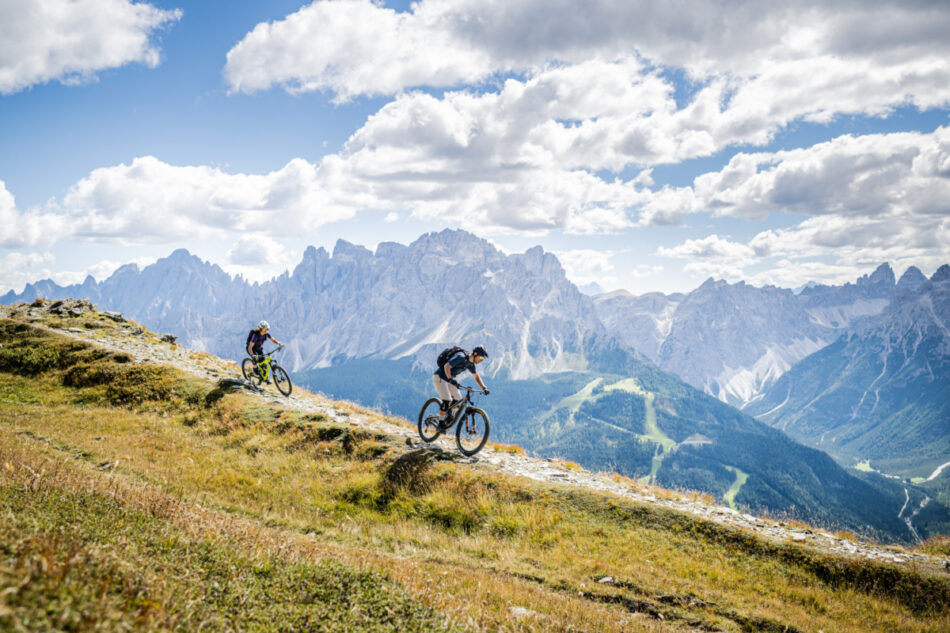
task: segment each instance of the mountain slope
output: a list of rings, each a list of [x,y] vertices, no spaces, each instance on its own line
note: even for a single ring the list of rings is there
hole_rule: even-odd
[[[274,626],[332,631],[467,630],[680,631],[687,629],[792,631],[833,630],[849,633],[897,630],[919,633],[945,629],[950,622],[950,582],[935,558],[743,516],[660,491],[489,448],[480,462],[457,462],[447,451],[407,449],[403,436],[414,431],[372,412],[302,394],[273,403],[270,396],[235,392],[191,374],[228,376],[234,365],[152,340],[152,334],[92,312],[60,317],[40,306],[16,308],[13,320],[0,319],[0,585],[4,599],[0,628],[35,630],[66,627],[142,631],[189,629],[273,630]],[[587,481],[612,493],[593,493],[590,487],[541,484],[499,472],[502,462]],[[174,366],[153,363],[166,357]]]
[[[636,349],[664,370],[677,375],[693,386],[736,406],[742,406],[757,397],[795,363],[833,341],[856,319],[880,313],[897,290],[919,284],[922,276],[916,268],[909,269],[897,285],[890,267],[883,263],[874,273],[844,286],[810,286],[797,295],[790,290],[768,286],[759,288],[741,282],[734,284],[709,279],[697,289],[684,295],[665,295],[654,293],[638,297],[620,292],[595,297],[595,306],[608,331]]]
[[[801,446],[785,435],[645,363],[632,362],[623,373],[571,372],[522,381],[497,378],[490,380],[491,396],[478,402],[491,415],[493,441],[518,444],[536,455],[572,460],[590,469],[614,471],[646,483],[705,492],[723,500],[732,488],[731,502],[743,511],[781,515],[890,539],[912,539],[912,535],[898,516],[903,500],[883,495],[864,482],[852,476],[822,452]],[[422,402],[432,394],[430,372],[414,372],[406,362],[365,360],[297,374],[298,381],[314,389],[414,419]],[[744,484],[733,489],[741,471]]]
[[[831,345],[802,361],[786,374],[760,400],[747,408],[750,413],[808,444],[826,450],[844,460],[866,461],[886,472],[925,477],[950,458],[950,286],[950,267],[944,265],[923,285],[903,289],[880,316],[862,322]]]

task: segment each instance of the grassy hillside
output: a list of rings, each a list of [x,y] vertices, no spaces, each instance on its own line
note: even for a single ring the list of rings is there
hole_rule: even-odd
[[[537,455],[565,459],[594,470],[610,470],[648,484],[707,493],[743,511],[780,516],[893,541],[913,541],[913,534],[897,516],[905,499],[891,497],[848,472],[822,451],[801,445],[781,432],[645,363],[631,363],[624,375],[573,372],[517,381],[494,378],[489,381],[492,393],[483,403],[493,418],[492,439],[517,444]],[[356,400],[368,406],[383,407],[411,418],[432,389],[430,376],[411,371],[408,362],[363,360],[300,374],[300,380],[335,396]]]
[[[436,451],[412,450],[394,437],[345,420],[381,417],[340,404],[334,416],[296,411],[198,379],[169,366],[134,363],[129,356],[68,338],[37,325],[6,319],[0,327],[0,630],[125,631],[263,630],[328,631],[886,631],[935,632],[950,630],[950,582],[940,571],[837,557],[788,542],[772,542],[691,516],[598,493],[533,483]],[[107,332],[114,326],[100,315],[43,318],[48,324]]]

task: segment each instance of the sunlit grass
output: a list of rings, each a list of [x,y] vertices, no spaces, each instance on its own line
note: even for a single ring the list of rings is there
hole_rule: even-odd
[[[427,461],[403,478],[391,476],[407,449],[401,440],[320,415],[289,411],[241,393],[214,393],[213,386],[177,374],[146,376],[144,380],[170,381],[170,396],[163,400],[110,398],[101,385],[65,387],[58,359],[49,370],[30,376],[0,371],[0,483],[22,490],[42,487],[48,495],[112,494],[119,511],[141,512],[165,522],[161,538],[226,540],[230,551],[262,561],[284,558],[298,563],[328,559],[393,580],[416,600],[471,628],[548,631],[719,630],[929,631],[950,630],[946,607],[914,595],[887,595],[919,579],[878,564],[841,562],[792,545],[769,544],[750,534],[663,509],[606,495],[535,483],[492,471],[488,466]],[[163,568],[162,558],[133,549],[116,559],[155,579]],[[662,496],[680,495],[620,478],[632,488]],[[935,600],[950,593],[945,583],[929,585]],[[166,612],[178,593],[154,601]],[[351,406],[350,417],[381,415]],[[130,543],[141,537],[136,527],[122,537]],[[5,557],[14,545],[0,536]],[[76,536],[83,548],[91,546],[88,537]],[[141,614],[128,604],[120,613]]]

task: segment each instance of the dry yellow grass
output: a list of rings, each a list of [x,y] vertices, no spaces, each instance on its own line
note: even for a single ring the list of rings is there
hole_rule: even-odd
[[[512,444],[501,444],[492,442],[488,442],[488,446],[494,449],[494,450],[506,453],[520,455],[526,455],[525,450],[520,446]]]
[[[90,398],[92,393],[62,386],[55,372],[29,378],[0,371],[0,486],[82,490],[104,494],[155,516],[194,537],[225,543],[255,556],[310,562],[328,559],[380,573],[404,586],[412,595],[470,630],[579,631],[781,630],[862,632],[883,631],[935,632],[950,630],[947,609],[915,609],[866,583],[824,579],[818,574],[853,568],[793,546],[771,546],[745,534],[665,510],[604,495],[536,484],[482,467],[440,463],[425,470],[418,486],[386,486],[385,475],[406,449],[401,442],[357,428],[281,409],[248,395],[228,394],[210,404],[194,405],[185,400],[118,408]]]

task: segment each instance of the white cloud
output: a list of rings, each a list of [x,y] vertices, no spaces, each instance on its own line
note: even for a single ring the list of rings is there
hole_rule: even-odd
[[[401,96],[373,116],[351,138],[340,153],[326,156],[317,166],[299,158],[269,174],[232,174],[206,166],[172,166],[152,157],[137,158],[130,164],[97,169],[72,187],[55,212],[17,213],[11,194],[0,188],[2,243],[30,243],[66,232],[81,240],[135,243],[214,238],[250,231],[273,238],[310,232],[325,224],[352,217],[362,210],[411,215],[418,219],[443,221],[487,235],[506,233],[542,234],[555,229],[574,234],[614,232],[639,224],[675,224],[701,209],[712,210],[715,215],[761,218],[780,212],[825,216],[829,219],[764,232],[746,245],[759,257],[821,254],[846,242],[875,253],[891,253],[897,247],[931,249],[926,245],[945,230],[950,187],[950,127],[928,134],[911,133],[840,138],[802,150],[736,155],[724,169],[697,177],[693,187],[651,189],[649,170],[628,181],[609,181],[585,169],[565,167],[557,136],[532,129],[531,92],[546,81],[547,75],[528,82],[509,81],[500,93],[479,96],[451,92],[441,99],[418,93]]]
[[[137,257],[129,261],[118,262],[113,260],[102,260],[90,266],[84,270],[76,271],[55,271],[46,275],[58,284],[64,286],[83,283],[88,276],[92,276],[96,280],[101,282],[109,277],[121,266],[132,263],[137,265],[142,268],[156,262],[155,257]]]
[[[668,257],[715,259],[726,259],[738,262],[751,260],[755,255],[754,251],[746,245],[731,241],[727,238],[722,238],[714,234],[699,239],[689,240],[677,246],[668,248],[664,247],[658,248],[657,255]]]
[[[406,86],[428,84],[450,85],[479,79],[491,71],[487,58],[476,50],[459,48],[452,34],[439,27],[437,16],[400,14],[367,0],[343,0],[334,2],[314,2],[280,21],[259,24],[228,52],[225,76],[233,91],[252,92],[280,84],[291,93],[331,89],[342,101],[357,95],[393,94]]]
[[[159,64],[160,52],[150,41],[150,35],[155,30],[179,20],[182,14],[180,10],[162,10],[145,3],[134,3],[128,0],[7,0],[0,4],[0,94],[11,94],[33,85],[56,79],[69,85],[94,80],[96,72],[137,62],[153,68]]]
[[[297,258],[297,253],[288,249],[283,245],[264,234],[242,235],[228,251],[226,255],[228,263],[222,267],[231,274],[235,275],[239,274],[252,281],[264,281],[272,278],[288,269],[292,268]]]
[[[660,265],[651,265],[641,264],[630,271],[630,276],[634,279],[641,279],[653,277],[656,277],[663,273],[664,267]]]
[[[51,244],[70,231],[68,219],[58,213],[46,212],[35,209],[24,213],[17,209],[14,196],[6,188],[4,181],[0,181],[0,247],[9,248],[21,248],[27,246],[35,246],[41,244]]]
[[[613,251],[608,251],[588,249],[575,249],[567,251],[559,251],[555,253],[565,270],[566,275],[575,285],[584,286],[595,282],[601,286],[615,283],[616,279],[611,273],[614,269],[611,259],[617,253]]]
[[[124,264],[133,263],[143,267],[155,262],[153,257],[143,257],[135,258],[130,261],[120,262],[109,260],[102,260],[83,270],[73,271],[55,269],[56,257],[49,251],[41,252],[13,251],[0,259],[0,294],[10,290],[21,292],[26,284],[49,279],[62,286],[81,284],[90,275],[98,281],[103,281]]]
[[[858,265],[830,263],[825,262],[782,259],[763,272],[752,275],[745,280],[756,286],[771,285],[788,288],[796,288],[811,282],[829,285],[842,285],[846,283],[852,283],[860,276],[871,273],[881,262],[870,262],[863,266]]]
[[[501,94],[463,100],[451,95],[441,107],[456,111],[450,136],[454,140],[470,139],[461,153],[493,151],[506,160],[491,140],[505,140],[505,152],[527,159],[550,158],[563,168],[620,169],[629,164],[652,165],[708,155],[730,145],[767,143],[778,130],[797,120],[826,122],[841,114],[883,115],[904,104],[930,109],[950,102],[950,14],[937,3],[880,2],[869,5],[850,1],[775,3],[696,1],[685,11],[668,3],[604,0],[586,3],[582,12],[569,0],[422,0],[402,15],[366,0],[316,2],[277,22],[259,25],[230,51],[225,72],[233,90],[254,91],[282,85],[290,91],[331,90],[341,100],[362,94],[396,94],[415,86],[455,86],[488,80],[499,72],[516,71],[529,77],[525,82],[507,82]],[[672,99],[672,85],[658,76],[656,67],[682,69],[700,88],[679,110]],[[428,127],[425,116],[387,121],[394,135]]]
[[[703,238],[686,241],[674,247],[661,247],[657,249],[656,256],[679,258],[690,260],[682,269],[686,272],[706,277],[710,276],[735,281],[744,279],[744,268],[757,263],[757,257],[753,249],[746,245],[713,234]]]
[[[32,252],[12,252],[0,258],[0,294],[12,290],[20,292],[26,284],[41,279],[49,278],[51,273],[49,268],[55,258],[51,252],[38,253]]]
[[[701,205],[721,215],[761,218],[780,211],[809,214],[833,214],[845,217],[867,217],[895,214],[945,215],[950,213],[950,128],[943,127],[931,134],[909,133],[868,135],[858,137],[844,136],[808,148],[772,153],[736,154],[722,171],[702,175],[695,180],[695,191]]]
[[[132,243],[161,242],[191,238],[218,238],[230,232],[261,231],[276,235],[298,234],[326,223],[350,217],[360,205],[359,195],[340,203],[333,200],[324,184],[333,185],[336,181],[332,168],[318,175],[318,168],[302,159],[294,159],[280,170],[262,175],[232,174],[208,166],[173,166],[147,155],[121,165],[96,169],[70,189],[62,203],[73,224],[72,232],[78,239]],[[350,188],[342,186],[335,192],[344,197],[350,193]]]
[[[793,225],[761,231],[744,245],[713,235],[700,240],[691,240],[672,248],[660,248],[656,254],[690,259],[684,270],[731,279],[747,278],[763,282],[796,285],[814,279],[841,281],[886,261],[899,268],[913,265],[930,270],[950,260],[950,128],[943,127],[930,134],[908,133],[840,137],[808,148],[773,153],[737,154],[724,169],[698,177],[695,182],[696,206],[714,211],[715,216],[739,216],[757,221],[783,212],[806,217]],[[766,270],[751,274],[745,273],[751,266],[766,266]]]
[[[393,94],[415,85],[451,86],[485,79],[495,72],[531,70],[555,60],[568,64],[591,59],[611,60],[637,55],[661,65],[683,68],[696,78],[722,73],[731,76],[758,76],[780,62],[821,57],[870,59],[879,67],[893,66],[930,54],[935,59],[950,52],[945,34],[950,28],[950,17],[940,3],[877,2],[872,5],[845,0],[837,2],[799,1],[777,5],[746,0],[723,4],[714,0],[696,0],[684,11],[680,5],[639,0],[598,0],[586,3],[580,12],[572,0],[423,0],[412,5],[411,12],[400,14],[367,0],[317,1],[278,21],[259,25],[228,53],[226,75],[234,90],[253,91],[279,85],[291,90],[331,90],[344,97],[360,94]]]

